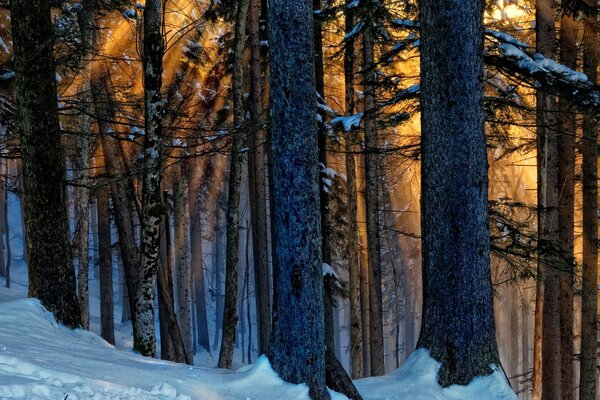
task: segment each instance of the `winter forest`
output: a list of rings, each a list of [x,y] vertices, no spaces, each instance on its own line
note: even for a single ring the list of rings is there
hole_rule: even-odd
[[[598,150],[600,31],[598,0],[0,0],[0,399],[245,400],[598,400]]]

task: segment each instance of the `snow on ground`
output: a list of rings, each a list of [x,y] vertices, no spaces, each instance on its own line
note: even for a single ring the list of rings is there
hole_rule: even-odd
[[[71,330],[57,323],[51,313],[47,312],[37,300],[27,299],[27,274],[26,265],[22,258],[22,236],[20,230],[20,217],[16,199],[9,200],[9,220],[12,226],[11,241],[14,250],[12,264],[12,285],[10,289],[4,288],[4,280],[0,278],[0,399],[57,400],[308,400],[308,387],[283,382],[271,368],[268,360],[262,356],[251,366],[245,366],[235,371],[221,370],[213,367],[216,362],[207,354],[197,354],[195,360],[202,365],[194,367],[141,357],[131,351],[131,327],[115,319],[117,347],[110,345],[94,333],[81,330]],[[500,370],[490,376],[476,379],[468,386],[454,386],[444,389],[437,384],[438,364],[423,349],[414,352],[400,368],[383,377],[363,379],[354,382],[365,400],[516,400]],[[92,332],[99,332],[99,292],[96,279],[90,281]],[[332,400],[344,400],[345,396],[332,393]]]

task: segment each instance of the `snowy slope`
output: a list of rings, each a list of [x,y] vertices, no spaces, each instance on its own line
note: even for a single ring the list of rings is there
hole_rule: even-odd
[[[0,304],[0,399],[18,398],[31,400],[46,399],[122,399],[133,400],[158,399],[247,400],[251,399],[272,400],[296,399],[307,400],[307,388],[303,385],[294,385],[283,382],[272,370],[267,359],[263,357],[254,365],[235,372],[203,367],[192,367],[141,357],[128,351],[118,350],[94,334],[81,330],[72,331],[56,323],[52,315],[45,310],[36,299],[21,299]],[[359,380],[356,384],[366,400],[503,400],[516,399],[499,371],[489,377],[477,379],[467,387],[451,387],[443,390],[436,382],[438,364],[424,351],[416,351],[400,369],[384,377]],[[333,394],[333,400],[343,400],[344,396]]]

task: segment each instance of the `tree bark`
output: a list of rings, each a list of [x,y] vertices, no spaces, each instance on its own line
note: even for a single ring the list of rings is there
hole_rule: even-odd
[[[566,98],[560,98],[558,110],[560,130],[557,136],[558,156],[558,232],[560,247],[560,320],[561,342],[561,366],[562,400],[574,400],[574,369],[573,356],[574,352],[573,335],[573,290],[575,269],[574,254],[574,202],[575,180],[575,148],[576,120],[575,107]],[[577,69],[577,47],[578,23],[573,16],[568,15],[566,10],[563,10],[560,32],[560,62],[573,70]]]
[[[29,282],[28,296],[38,298],[45,307],[56,315],[58,321],[70,327],[81,326],[81,317],[76,292],[75,271],[71,260],[66,199],[64,154],[61,145],[57,101],[56,76],[53,58],[53,33],[50,2],[41,0],[18,0],[10,2],[16,83],[16,96],[18,100],[18,125],[23,165],[24,202],[25,222],[28,238],[27,243]]]
[[[109,211],[109,190],[108,186],[101,186],[96,192],[98,221],[97,227],[98,235],[100,279],[101,333],[101,337],[111,344],[115,345],[114,326],[114,313],[113,294],[112,271],[111,234]]]
[[[597,352],[597,327],[598,319],[597,315],[598,287],[598,214],[598,156],[597,123],[594,117],[586,113],[584,117],[583,131],[584,136],[583,143],[583,248],[582,297],[580,381],[579,400],[595,400],[597,396],[597,386],[598,378],[597,365],[598,361]],[[597,22],[597,16],[595,13],[584,18],[583,59],[583,71],[593,83],[598,81],[597,69],[600,56],[599,33]]]
[[[283,379],[293,383],[307,383],[312,400],[330,399],[325,385],[324,324],[321,240],[319,206],[319,183],[317,129],[315,118],[317,107],[314,60],[313,19],[312,0],[300,0],[293,2],[282,0],[271,0],[269,4],[270,81],[272,123],[271,127],[270,182],[273,218],[274,292],[273,325],[270,354],[274,369]]]
[[[421,86],[422,164],[421,171],[422,193],[421,197],[423,269],[423,318],[418,347],[428,349],[432,357],[441,363],[438,379],[444,388],[454,384],[467,385],[474,377],[491,374],[490,366],[499,363],[493,315],[493,294],[490,275],[488,212],[488,187],[486,142],[484,132],[483,86],[483,3],[476,0],[458,2],[451,0],[421,0]]]
[[[539,247],[538,270],[543,276],[543,288],[541,352],[542,363],[541,390],[542,400],[562,399],[561,386],[561,341],[560,318],[560,273],[557,267],[560,265],[560,259],[557,255],[559,246],[558,235],[558,162],[556,107],[556,98],[540,89],[537,96],[538,184],[538,243]],[[549,58],[553,58],[556,52],[555,35],[555,0],[536,0],[536,40],[537,52]]]
[[[179,324],[178,323],[184,345],[187,360],[192,360],[193,339],[191,315],[191,303],[192,299],[191,286],[191,266],[188,259],[187,250],[187,222],[185,204],[186,206],[186,195],[183,174],[179,166],[177,166],[178,171],[174,175],[174,188],[173,192],[174,202],[174,243],[175,251],[174,255],[175,269],[177,276],[177,313]]]
[[[379,169],[378,137],[376,123],[376,105],[375,90],[376,70],[374,48],[374,41],[372,21],[368,21],[363,32],[363,70],[364,94],[365,161],[366,201],[368,250],[369,264],[369,289],[370,371],[372,376],[385,375],[385,366],[383,332],[382,299],[381,254],[379,216],[379,193],[378,189]]]
[[[244,154],[241,150],[244,142],[245,116],[243,94],[244,96],[243,60],[245,45],[246,26],[249,4],[249,0],[238,0],[235,29],[235,35],[232,90],[234,114],[234,124],[232,137],[228,191],[227,220],[226,265],[225,288],[225,297],[223,321],[223,335],[218,364],[219,368],[231,368],[236,333],[235,332],[238,319],[237,304],[239,256],[239,234],[240,220],[239,211],[241,187],[242,169],[244,162]]]
[[[271,328],[271,314],[268,235],[267,206],[267,177],[265,147],[267,139],[264,127],[264,114],[261,66],[260,29],[260,17],[261,7],[260,0],[250,0],[249,13],[250,80],[251,92],[251,114],[250,151],[248,161],[250,200],[252,232],[256,309],[257,309],[258,349],[259,354],[267,354],[269,344]]]
[[[351,374],[354,379],[362,378],[364,374],[363,363],[363,354],[361,308],[360,275],[357,212],[357,192],[355,154],[357,150],[357,139],[355,133],[352,129],[346,132],[345,145],[345,158],[347,182],[347,215],[348,225],[347,248],[349,279],[350,325],[350,344]],[[355,112],[354,89],[354,63],[355,59],[354,40],[350,40],[346,43],[344,55],[345,99],[345,115],[351,115]],[[353,0],[347,0],[345,10],[345,30],[346,34],[350,33],[354,27],[354,17],[352,9],[348,7]]]
[[[188,165],[187,169],[188,177],[188,195],[190,219],[190,243],[191,267],[193,276],[196,317],[197,343],[210,353],[210,347],[207,318],[204,266],[204,260],[202,246],[202,232],[200,194],[201,182],[206,181],[211,178],[214,171],[214,165],[210,161],[206,163],[206,168],[203,172],[200,167],[201,165],[197,159],[193,159]]]

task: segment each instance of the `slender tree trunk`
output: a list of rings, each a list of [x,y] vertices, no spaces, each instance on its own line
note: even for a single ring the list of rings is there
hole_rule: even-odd
[[[81,33],[81,42],[85,50],[83,74],[84,78],[81,88],[82,100],[85,111],[80,118],[81,124],[81,132],[78,138],[77,149],[74,161],[79,186],[75,188],[76,205],[75,218],[77,222],[76,239],[76,251],[78,263],[78,295],[80,303],[82,322],[84,329],[89,329],[89,321],[90,315],[89,302],[89,224],[91,191],[90,187],[89,170],[92,153],[92,98],[90,88],[90,82],[92,59],[93,38],[94,0],[84,0],[78,12],[78,17]]]
[[[233,357],[233,348],[236,335],[235,331],[238,319],[237,304],[239,256],[239,211],[242,171],[242,167],[244,163],[244,154],[241,152],[244,140],[244,124],[245,116],[243,96],[244,92],[243,69],[243,56],[245,44],[246,23],[249,5],[249,0],[238,0],[235,34],[232,93],[234,108],[234,129],[232,139],[228,192],[227,219],[226,267],[225,288],[225,297],[223,323],[223,335],[218,364],[219,368],[231,368]]]
[[[98,235],[100,280],[101,332],[102,338],[113,345],[115,344],[114,327],[114,313],[113,294],[112,271],[111,236],[111,232],[109,212],[109,190],[108,186],[102,186],[96,192],[98,221],[97,227]]]
[[[6,194],[5,193],[7,189],[6,180],[7,182],[7,174],[3,173],[4,169],[3,165],[8,161],[4,160],[0,160],[0,167],[2,167],[2,174],[0,182],[0,277],[6,277],[6,261],[4,252],[5,248],[4,240],[3,238],[4,234],[4,230],[6,225],[5,221],[9,216],[3,211],[5,210]]]
[[[167,211],[164,216],[164,219],[161,228],[162,233],[161,236],[160,262],[159,268],[163,270],[165,286],[161,280],[157,279],[158,295],[159,322],[160,346],[160,359],[178,362],[176,356],[172,334],[172,328],[169,323],[168,313],[170,312],[167,305],[163,300],[165,296],[169,296],[171,304],[174,304],[172,278],[171,272],[172,260],[172,253],[170,249],[170,213]],[[163,194],[163,202],[166,198],[166,191]],[[165,290],[167,293],[160,293]]]
[[[384,344],[383,336],[382,296],[380,229],[379,222],[379,196],[378,187],[379,171],[378,139],[376,123],[375,84],[375,64],[373,28],[369,22],[363,31],[363,64],[364,98],[365,153],[366,202],[367,216],[367,227],[369,266],[369,300],[370,310],[369,315],[370,321],[369,325],[370,333],[370,371],[372,376],[379,376],[385,374]]]
[[[357,138],[355,133],[351,130],[346,133],[345,144],[345,156],[347,183],[347,215],[348,225],[347,248],[349,276],[350,327],[350,344],[351,374],[354,379],[362,378],[364,374],[363,365],[363,354],[361,308],[360,274],[359,259],[357,208],[357,191],[355,158]],[[354,91],[354,63],[355,59],[354,40],[346,42],[344,57],[345,94],[345,115],[351,115],[355,112]],[[354,21],[352,9],[348,7],[352,0],[347,0],[345,11],[345,30],[347,35],[354,27]]]
[[[421,0],[421,110],[422,192],[423,318],[418,347],[428,349],[432,357],[442,363],[437,380],[445,387],[455,384],[467,385],[474,377],[491,374],[491,365],[499,365],[493,315],[493,294],[490,275],[488,212],[488,187],[486,142],[484,132],[483,85],[483,2],[476,0],[458,2],[451,0]]]
[[[538,163],[538,218],[539,270],[543,275],[542,336],[542,400],[562,399],[561,388],[561,341],[560,318],[560,273],[557,268],[560,264],[560,259],[557,255],[559,243],[558,238],[558,161],[556,107],[556,98],[540,89],[537,95]],[[554,0],[536,0],[536,38],[537,52],[549,58],[553,58],[556,51],[555,38],[555,8]]]
[[[81,326],[81,315],[77,298],[75,273],[70,253],[69,232],[66,200],[64,155],[61,146],[56,84],[53,56],[53,33],[50,2],[41,0],[18,0],[10,2],[16,83],[16,93],[18,101],[18,127],[23,165],[24,200],[25,222],[28,237],[27,244],[29,280],[29,296],[38,298],[47,309],[55,314],[58,320],[69,327]]]
[[[202,233],[201,212],[200,195],[201,181],[210,179],[214,171],[214,165],[210,162],[206,163],[206,170],[203,172],[197,159],[193,159],[188,165],[188,194],[190,218],[190,243],[191,267],[193,276],[196,317],[197,343],[210,353],[210,347],[207,318],[206,299],[204,268],[204,262],[202,246]]]
[[[574,266],[574,202],[575,180],[575,150],[576,116],[574,107],[566,98],[560,98],[559,105],[560,131],[557,136],[558,156],[558,234],[561,248],[560,281],[560,320],[561,342],[561,366],[562,400],[574,400],[574,369],[573,356],[574,352],[573,337],[573,304]],[[563,14],[561,19],[560,48],[560,62],[575,71],[577,64],[577,46],[578,24],[572,15]]]
[[[320,195],[321,235],[322,235],[321,244],[323,263],[331,266],[330,222],[329,205],[329,189],[325,184],[325,179],[328,179],[327,170],[328,167],[327,132],[321,118],[321,120],[318,124],[318,136],[319,162],[321,170],[319,183]],[[324,70],[323,59],[323,37],[321,29],[321,23],[316,12],[321,10],[321,0],[313,0],[313,7],[315,59],[315,75],[317,92],[324,102],[325,96]],[[333,292],[335,283],[335,279],[330,273],[323,276],[324,286],[325,335],[326,340],[325,343],[327,347],[333,351],[335,349],[333,312],[334,306],[334,296]]]
[[[4,227],[3,231],[4,235],[4,240],[6,248],[6,273],[5,277],[6,281],[5,287],[10,288],[11,280],[11,270],[12,256],[10,238],[10,233],[8,219],[8,190],[6,186],[6,177],[3,183],[4,187],[4,201],[3,203]],[[8,167],[5,162],[5,177],[8,176]]]
[[[177,314],[186,356],[188,360],[193,360],[192,356],[193,342],[191,319],[191,267],[187,255],[187,229],[185,187],[182,171],[175,174],[175,187],[173,192],[174,198],[174,237],[175,251],[174,258],[177,277]]]
[[[266,142],[266,133],[264,127],[262,77],[260,39],[260,17],[261,7],[260,0],[250,0],[249,13],[250,80],[251,90],[251,122],[250,145],[251,149],[248,161],[250,200],[252,233],[256,306],[257,312],[258,346],[259,354],[267,354],[269,344],[271,328],[271,315],[268,236],[267,205],[267,181],[265,148]]]
[[[222,269],[224,269],[223,255],[224,243],[225,242],[223,228],[220,223],[223,221],[223,211],[221,205],[217,204],[216,212],[215,231],[215,243],[213,257],[213,267],[215,287],[215,332],[213,344],[213,349],[217,349],[218,344],[223,323],[223,296]],[[224,189],[221,193],[217,202],[220,203],[225,196],[225,192]]]
[[[598,157],[597,122],[592,115],[584,114],[583,165],[583,251],[582,296],[580,382],[579,400],[595,400],[597,396],[598,373],[597,368],[598,361],[597,352],[597,327],[598,319],[597,315],[598,287],[598,209]],[[584,18],[584,40],[583,71],[593,83],[598,81],[597,69],[600,56],[599,33],[596,13]]]

